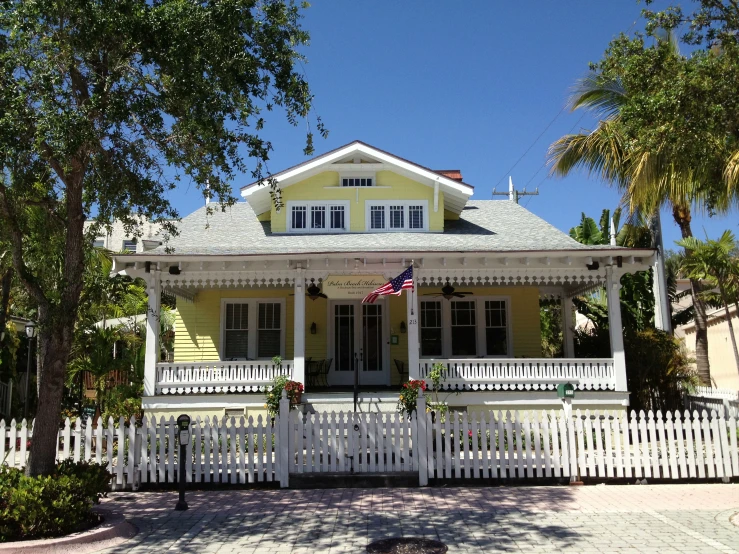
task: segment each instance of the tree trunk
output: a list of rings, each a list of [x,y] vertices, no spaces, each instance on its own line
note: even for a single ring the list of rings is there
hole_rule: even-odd
[[[0,295],[0,331],[5,330],[7,319],[7,315],[12,279],[12,269],[8,268],[0,281],[0,286],[1,290]]]
[[[82,175],[81,171],[67,186],[65,202],[67,222],[61,295],[58,305],[39,309],[39,353],[42,370],[38,377],[38,405],[28,465],[26,471],[29,476],[48,475],[53,472],[56,463],[58,432],[67,366],[73,342],[75,325],[83,283],[84,261],[84,214],[82,200]]]
[[[732,318],[729,307],[729,303],[725,293],[724,287],[721,281],[719,281],[719,288],[726,315],[728,325],[729,333],[731,339],[735,361],[737,371],[739,371],[739,351],[737,348],[736,336],[735,336],[733,327]],[[737,315],[739,316],[739,312]]]
[[[695,279],[691,279],[691,296],[694,309],[694,318],[696,330],[696,341],[695,345],[696,359],[696,364],[699,380],[706,386],[711,386],[710,364],[708,354],[708,344],[707,319],[705,303],[700,295],[702,288],[700,281]],[[690,209],[687,207],[673,206],[673,216],[681,231],[682,238],[692,237]],[[686,255],[690,255],[690,252],[686,250]]]

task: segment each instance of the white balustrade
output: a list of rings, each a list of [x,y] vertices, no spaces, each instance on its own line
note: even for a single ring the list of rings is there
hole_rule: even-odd
[[[160,363],[156,366],[156,394],[185,394],[239,392],[264,392],[276,376],[283,375],[289,378],[292,376],[293,364],[292,360],[283,360],[279,366],[269,361],[232,361],[188,362]]]
[[[484,359],[425,359],[420,362],[420,379],[430,381],[429,375],[436,363],[444,366],[441,388],[448,390],[476,391],[481,390],[555,390],[559,383],[572,383],[577,390],[615,390],[615,377],[613,359],[566,359],[546,358],[506,359],[494,358]]]

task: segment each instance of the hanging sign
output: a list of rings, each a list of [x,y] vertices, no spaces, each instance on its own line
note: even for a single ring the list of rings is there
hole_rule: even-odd
[[[322,281],[322,292],[327,295],[329,299],[361,299],[374,290],[388,282],[388,279],[381,275],[329,275]]]

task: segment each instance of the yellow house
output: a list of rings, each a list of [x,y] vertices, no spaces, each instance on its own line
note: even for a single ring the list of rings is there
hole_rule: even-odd
[[[573,402],[580,407],[618,408],[628,405],[619,302],[615,300],[621,275],[647,269],[655,258],[653,250],[582,245],[511,200],[469,200],[474,191],[457,170],[431,170],[357,140],[273,176],[280,194],[259,182],[241,188],[243,201],[226,210],[202,208],[182,219],[179,236],[141,253],[115,255],[115,271],[145,278],[150,291],[144,406],[150,412],[213,415],[250,414],[263,411],[265,389],[278,373],[305,384],[304,410],[353,410],[356,395],[358,410],[395,410],[399,386],[409,379],[426,379],[435,363],[444,366],[443,400],[456,407],[551,408],[561,406],[556,385],[569,382],[577,388]],[[608,291],[612,357],[607,359],[574,359],[571,297],[605,285]],[[565,359],[542,359],[539,303],[541,296],[560,298],[564,305]],[[173,362],[159,363],[157,340],[159,301],[162,288],[179,297]],[[382,295],[373,303],[361,301],[367,294],[409,270],[411,289],[402,289],[400,295]]]

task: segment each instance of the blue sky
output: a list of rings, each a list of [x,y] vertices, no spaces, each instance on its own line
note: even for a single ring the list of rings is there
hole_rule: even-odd
[[[304,26],[312,35],[305,72],[315,95],[315,109],[330,131],[328,139],[315,138],[317,155],[357,139],[434,169],[461,168],[465,181],[475,187],[475,199],[490,199],[493,188],[506,191],[509,173],[517,188],[538,189],[541,195],[523,198],[521,204],[564,231],[575,225],[583,211],[597,220],[603,208],[615,208],[620,195],[599,181],[580,174],[563,179],[548,178],[544,163],[548,145],[564,134],[592,127],[594,121],[563,109],[572,83],[587,72],[588,62],[600,59],[610,40],[622,31],[637,30],[644,26],[639,14],[644,5],[632,0],[591,1],[587,0],[507,2],[373,1],[317,0],[305,13]],[[303,161],[305,126],[291,127],[275,112],[268,120],[264,136],[275,144],[269,167],[273,173]],[[736,233],[736,212],[722,218],[694,217],[693,232],[702,237],[704,228],[713,238],[729,227]],[[191,189],[172,196],[175,207],[185,216],[202,204],[202,196]],[[673,248],[680,234],[669,213],[664,213],[663,222],[666,248]],[[241,182],[234,182],[234,191],[252,180],[246,174]]]

